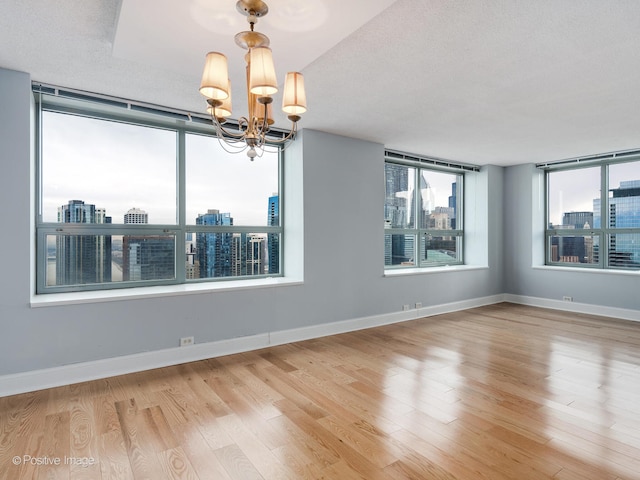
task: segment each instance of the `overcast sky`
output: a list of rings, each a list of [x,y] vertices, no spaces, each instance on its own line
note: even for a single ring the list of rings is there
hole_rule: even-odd
[[[103,208],[114,223],[123,223],[124,214],[131,208],[139,208],[149,213],[149,222],[159,224],[176,224],[176,136],[175,132],[61,114],[45,112],[43,122],[43,221],[57,222],[57,208],[74,199]],[[186,213],[187,223],[194,224],[197,216],[213,209],[231,213],[236,225],[267,225],[268,197],[278,190],[277,169],[277,155],[268,153],[251,162],[245,154],[225,155],[216,139],[188,134],[186,147],[187,157],[187,190]]]
[[[170,131],[129,125],[61,114],[45,112],[43,122],[43,221],[57,222],[57,208],[74,198],[104,208],[114,223],[123,223],[123,216],[130,208],[139,208],[149,213],[149,222],[157,224],[176,224],[176,134]],[[224,154],[217,139],[195,135],[187,135],[186,216],[188,224],[195,224],[195,218],[211,209],[232,213],[235,225],[267,225],[268,198],[278,190],[277,169],[277,155],[268,153],[252,162],[243,153],[232,155]],[[574,211],[593,211],[593,199],[600,197],[599,167],[552,173],[550,188],[550,221],[555,224],[561,224],[563,213]],[[436,196],[435,206],[447,206],[454,177],[447,174],[429,173],[429,182]],[[618,188],[622,180],[640,180],[640,162],[611,165],[610,171],[610,187]]]
[[[551,224],[561,225],[563,214],[568,212],[593,211],[593,200],[600,197],[600,166],[571,170],[552,172],[550,181],[549,210]],[[640,180],[640,162],[632,162],[612,165],[609,170],[609,188],[620,188],[620,181],[633,180]]]

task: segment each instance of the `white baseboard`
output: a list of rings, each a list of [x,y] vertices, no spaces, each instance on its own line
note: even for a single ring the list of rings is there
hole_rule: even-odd
[[[457,311],[503,302],[506,301],[503,294],[489,296],[450,303],[424,307],[420,309],[418,317],[432,316]]]
[[[130,373],[249,351],[272,346],[385,325],[496,303],[504,301],[504,295],[491,296],[414,309],[335,322],[266,333],[207,343],[196,344],[192,346],[171,348],[32,371],[0,376],[0,397]]]
[[[566,311],[578,313],[583,313],[634,321],[640,321],[640,310],[635,310],[573,302],[569,302],[558,300],[509,294],[504,294],[504,301],[514,303]]]

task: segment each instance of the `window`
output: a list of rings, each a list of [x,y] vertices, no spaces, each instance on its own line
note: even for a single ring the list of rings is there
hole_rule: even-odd
[[[191,115],[155,110],[103,97],[79,98],[75,92],[55,91],[37,94],[39,157],[37,172],[37,293],[64,292],[275,276],[281,276],[282,221],[279,214],[280,204],[282,151],[276,148],[253,161],[242,155],[226,153],[205,121]]]
[[[385,235],[384,263],[386,269],[426,267],[463,264],[463,219],[462,204],[464,169],[476,171],[477,167],[460,166],[433,160],[421,159],[387,151],[385,166],[385,203],[384,207]]]
[[[637,156],[618,154],[598,161],[572,162],[553,163],[539,166],[546,169],[547,203],[546,253],[546,264],[553,265],[628,270],[640,270],[640,161]]]

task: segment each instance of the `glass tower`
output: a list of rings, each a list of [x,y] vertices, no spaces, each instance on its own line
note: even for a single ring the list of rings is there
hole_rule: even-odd
[[[110,235],[70,235],[56,235],[56,285],[76,285],[111,282],[111,268],[112,256]],[[68,204],[58,207],[58,223],[65,223],[102,224],[111,222],[111,217],[107,216],[104,209],[98,209],[92,204],[86,204],[81,200],[70,200]]]
[[[609,203],[608,222],[610,228],[640,228],[640,180],[620,181],[619,188],[609,190]],[[610,235],[608,240],[609,246],[609,264],[614,267],[626,267],[636,268],[640,267],[640,234],[634,233],[619,233]],[[599,199],[594,199],[594,227],[599,228],[601,224],[601,204]]]
[[[123,281],[170,279],[175,277],[175,268],[174,264],[175,252],[175,237],[171,235],[123,235],[122,260]],[[128,211],[124,216],[124,224],[148,224],[148,212],[135,208]]]
[[[267,238],[268,262],[267,268],[269,273],[276,274],[280,272],[279,257],[280,259],[279,234],[270,233]],[[279,213],[279,196],[275,194],[268,198],[268,215],[267,222],[268,226],[280,226]]]
[[[227,277],[232,276],[233,254],[233,233],[220,233],[198,232],[196,235],[196,241],[197,261],[199,266],[200,278],[206,278]],[[216,209],[209,209],[207,213],[199,215],[196,219],[196,225],[202,225],[229,226],[233,225],[233,219],[230,213],[221,213]]]

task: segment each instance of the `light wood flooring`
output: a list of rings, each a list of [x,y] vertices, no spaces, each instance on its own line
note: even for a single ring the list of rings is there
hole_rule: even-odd
[[[392,325],[176,366],[14,396],[0,398],[0,480],[43,479],[198,479],[202,480],[365,479],[520,479],[599,480],[640,479],[640,324],[504,303]]]

